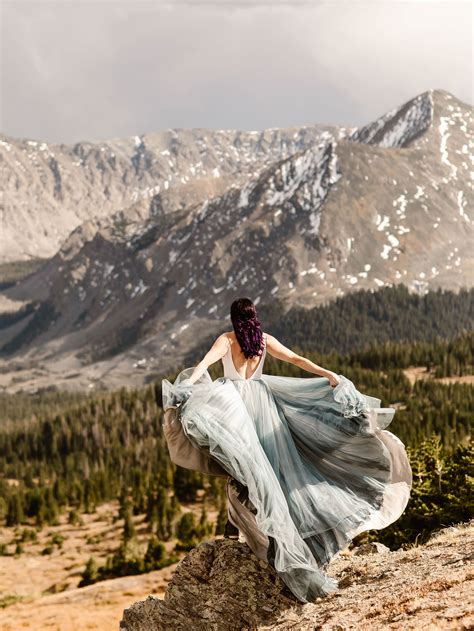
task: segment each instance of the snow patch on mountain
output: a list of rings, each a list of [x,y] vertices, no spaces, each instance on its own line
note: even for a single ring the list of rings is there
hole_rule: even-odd
[[[394,108],[368,125],[356,130],[348,138],[353,141],[393,148],[406,147],[430,126],[433,118],[433,106],[432,91],[422,94],[400,107]]]
[[[282,163],[280,167],[270,179],[268,183],[268,191],[266,197],[267,206],[284,206],[286,201],[293,197],[297,192],[297,202],[308,215],[310,226],[308,233],[317,236],[320,223],[320,217],[319,208],[326,197],[332,185],[340,179],[341,174],[338,168],[338,162],[336,150],[337,142],[330,141],[308,150],[301,155],[292,158]]]

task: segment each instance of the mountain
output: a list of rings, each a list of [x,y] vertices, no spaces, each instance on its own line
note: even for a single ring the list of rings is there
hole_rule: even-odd
[[[232,130],[215,131],[206,129],[177,129],[102,142],[79,142],[73,145],[55,145],[36,140],[17,140],[0,134],[0,177],[2,230],[0,234],[0,263],[53,256],[71,231],[87,220],[106,218],[133,205],[152,210],[156,203],[168,213],[195,204],[225,191],[230,184],[243,183],[253,173],[272,161],[306,148],[323,138],[338,138],[349,135],[355,128],[316,126],[248,132]]]
[[[136,384],[179,366],[189,348],[221,328],[232,299],[247,294],[259,305],[269,304],[275,297],[287,307],[311,308],[361,288],[372,290],[401,283],[420,294],[435,288],[458,289],[472,285],[474,261],[472,251],[473,224],[467,212],[473,200],[469,176],[473,130],[472,108],[444,90],[429,90],[360,129],[269,130],[257,136],[251,150],[263,159],[247,160],[241,172],[232,170],[238,159],[213,151],[220,167],[215,191],[207,179],[187,183],[189,195],[178,185],[139,200],[107,216],[89,218],[74,229],[55,254],[39,270],[1,293],[10,311],[0,322],[0,387],[15,389],[54,384],[63,387],[113,387]],[[232,147],[242,132],[223,132]],[[195,131],[188,131],[193,150],[196,146]],[[296,146],[285,142],[293,134]]]

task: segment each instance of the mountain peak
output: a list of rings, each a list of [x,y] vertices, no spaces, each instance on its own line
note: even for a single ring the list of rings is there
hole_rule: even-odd
[[[403,104],[394,108],[367,125],[356,129],[348,138],[353,141],[392,148],[405,148],[413,146],[417,146],[417,142],[424,137],[431,127],[442,115],[449,117],[455,108],[459,111],[463,111],[464,115],[469,116],[470,107],[458,99],[448,91],[439,89],[431,89],[421,93]]]
[[[461,102],[454,94],[447,90],[438,88],[439,89],[430,89],[422,94],[427,94],[429,93],[434,100],[439,100],[437,99],[446,100],[453,100]]]
[[[13,362],[28,361],[28,370],[50,370],[56,384],[59,356],[76,379],[77,387],[108,387],[123,381],[143,383],[144,374],[129,369],[146,356],[148,370],[166,372],[182,360],[189,348],[216,330],[227,315],[230,302],[243,291],[259,305],[277,298],[286,305],[311,308],[356,290],[403,284],[421,295],[430,289],[470,287],[474,262],[469,244],[474,226],[468,210],[472,195],[468,182],[473,113],[447,93],[427,91],[358,130],[318,128],[268,130],[263,133],[185,131],[165,136],[142,135],[134,142],[65,149],[63,155],[53,147],[32,146],[4,148],[6,187],[1,253],[38,248],[58,242],[54,256],[35,273],[5,290],[9,300],[30,302],[0,332],[0,351]],[[20,231],[19,224],[31,213],[31,221]],[[49,203],[54,210],[54,221],[47,220]],[[32,317],[33,302],[43,303]],[[13,369],[9,387],[17,387]]]

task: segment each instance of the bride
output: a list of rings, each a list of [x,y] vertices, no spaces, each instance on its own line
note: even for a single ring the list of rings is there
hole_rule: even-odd
[[[359,392],[350,380],[318,365],[288,349],[274,337],[262,331],[254,303],[247,297],[232,302],[230,313],[234,331],[221,334],[201,361],[195,367],[182,369],[173,383],[164,378],[162,383],[165,435],[172,460],[181,466],[228,477],[229,521],[239,529],[256,556],[269,562],[299,601],[308,602],[338,590],[338,582],[324,572],[330,561],[358,534],[366,530],[386,528],[402,514],[410,497],[412,473],[404,444],[392,433],[385,429],[393,419],[395,408],[380,408],[380,399]],[[263,373],[266,352],[279,359],[291,363],[319,376],[307,378],[274,376]],[[224,377],[212,380],[207,368],[219,360],[223,361]]]

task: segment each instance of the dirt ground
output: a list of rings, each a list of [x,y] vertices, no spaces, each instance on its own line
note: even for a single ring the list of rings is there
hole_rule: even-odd
[[[166,628],[233,631],[239,629],[259,629],[263,631],[406,631],[463,630],[474,629],[474,520],[435,532],[425,545],[414,544],[407,549],[391,550],[384,548],[357,546],[329,563],[327,573],[338,580],[339,590],[304,605],[288,597],[288,591],[269,579],[265,562],[255,563],[250,550],[243,550],[238,543],[228,540],[211,549],[202,545],[192,551],[173,577],[173,587],[163,600],[151,597],[132,604],[124,614],[122,628],[147,631]],[[262,589],[256,602],[256,593],[261,583]]]
[[[0,628],[4,631],[17,631],[28,629],[58,631],[78,631],[78,629],[96,631],[117,631],[123,610],[133,601],[151,594],[162,597],[175,567],[173,566],[145,574],[103,581],[86,587],[71,589],[61,593],[36,597],[28,597],[23,601],[0,610]]]
[[[113,553],[118,547],[123,527],[123,520],[114,520],[118,510],[118,502],[111,502],[100,506],[94,514],[81,514],[83,524],[75,526],[68,524],[66,515],[61,516],[59,525],[45,527],[38,535],[38,543],[24,543],[25,552],[18,556],[2,556],[0,564],[0,631],[19,631],[25,629],[42,629],[54,631],[76,631],[80,628],[97,631],[117,631],[123,610],[132,602],[151,594],[162,596],[177,564],[149,573],[102,581],[82,588],[77,587],[86,563],[90,556],[94,556],[99,566],[104,563],[108,555]],[[143,515],[133,517],[138,541],[146,541],[149,537]],[[7,552],[13,552],[14,528],[0,528],[0,543],[8,543]],[[65,537],[61,548],[55,545],[52,553],[45,555],[41,553],[55,532]],[[197,503],[183,506],[183,510],[191,510],[199,517],[202,503]],[[208,507],[208,520],[215,521],[217,512]],[[176,541],[165,542],[166,547],[170,552]]]
[[[458,382],[459,383],[465,383],[474,384],[474,375],[467,375],[462,377],[456,376],[452,377],[434,378],[432,372],[428,371],[426,367],[412,366],[402,371],[409,380],[412,385],[418,380],[423,379],[432,379],[441,383],[445,383],[445,384]]]

